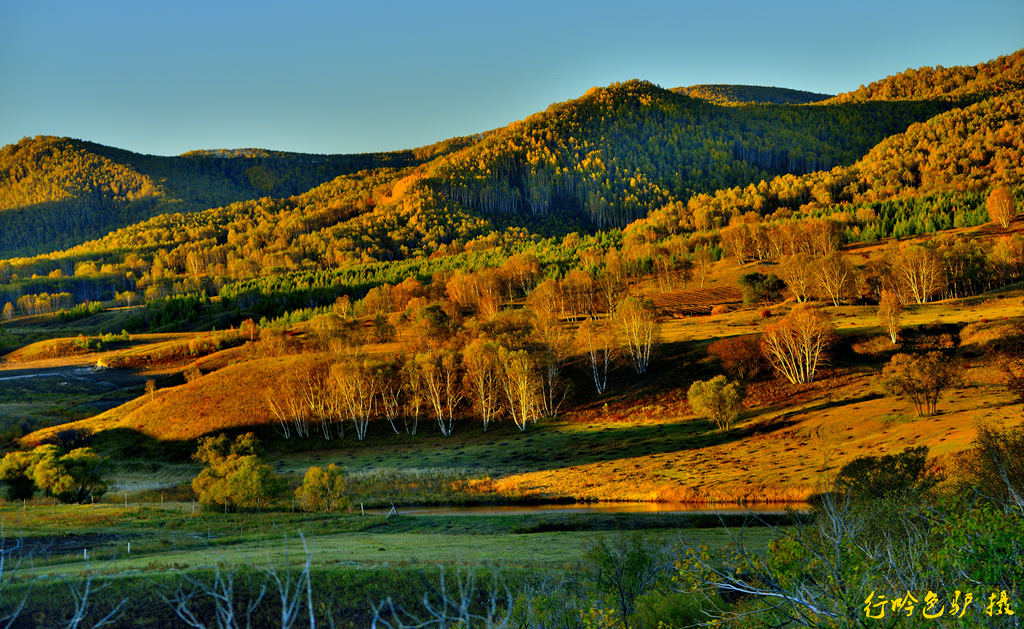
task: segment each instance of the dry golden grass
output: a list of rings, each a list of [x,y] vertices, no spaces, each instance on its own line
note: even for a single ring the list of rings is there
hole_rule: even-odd
[[[98,351],[81,349],[75,346],[76,337],[66,337],[43,340],[22,347],[6,355],[0,368],[15,366],[20,369],[28,367],[38,368],[92,364],[130,351],[145,351],[144,348],[176,343],[196,335],[193,333],[164,333],[160,334],[142,334],[132,335],[131,341],[116,340],[121,349]],[[131,346],[125,349],[124,345]]]
[[[971,444],[978,423],[991,421],[1020,422],[1023,408],[1002,387],[1000,372],[988,354],[1021,315],[1023,290],[1012,290],[993,297],[942,301],[905,309],[901,344],[893,348],[878,326],[875,306],[826,307],[853,356],[809,386],[795,386],[776,382],[755,384],[748,389],[746,414],[729,433],[716,433],[710,424],[691,416],[684,393],[692,378],[713,376],[710,363],[675,365],[663,360],[661,370],[608,396],[606,409],[598,401],[573,410],[559,423],[537,427],[522,435],[511,431],[499,437],[466,425],[449,441],[436,436],[413,441],[391,436],[356,447],[346,443],[317,455],[363,469],[451,467],[491,474],[495,491],[588,499],[708,502],[798,502],[821,490],[841,466],[858,456],[889,453],[924,444],[943,462]],[[325,353],[266,356],[259,347],[244,346],[174,363],[174,372],[194,364],[206,375],[191,383],[158,391],[152,399],[144,396],[93,418],[62,427],[99,431],[125,427],[156,439],[190,439],[221,430],[269,423],[264,391],[272,391],[288,373],[332,359]],[[740,273],[772,269],[766,265],[734,266],[718,262],[703,291],[678,291],[666,302],[682,314],[689,304],[711,307],[717,294],[734,309],[712,315],[672,317],[662,323],[661,337],[684,356],[702,356],[700,346],[713,339],[760,332],[769,321],[787,313],[792,303],[773,305],[766,319],[759,308],[736,307],[735,279]],[[875,378],[890,352],[946,342],[935,329],[958,330],[966,386],[943,396],[937,417],[916,418],[911,404],[885,396]],[[155,335],[130,351],[132,356],[148,356],[179,347],[196,335]],[[305,454],[292,461],[287,454],[280,462],[287,471],[300,471],[311,463]],[[364,347],[369,354],[398,352],[397,343]],[[39,441],[57,429],[30,434],[27,441]],[[501,456],[513,448],[520,453],[519,461]],[[868,246],[852,248],[857,255],[871,251]],[[420,430],[430,431],[429,421]]]
[[[273,394],[287,374],[327,362],[329,356],[322,354],[300,354],[256,359],[227,365],[190,383],[156,391],[152,396],[146,395],[89,419],[35,432],[23,438],[27,443],[37,443],[59,430],[81,429],[93,432],[116,429],[130,429],[157,440],[187,440],[224,430],[271,423],[271,419],[264,393]]]
[[[871,375],[839,374],[819,385],[813,396],[804,389],[783,390],[779,408],[765,407],[751,409],[748,417],[713,445],[670,451],[655,455],[630,456],[627,447],[619,458],[511,475],[496,483],[502,491],[574,496],[582,499],[717,502],[778,502],[801,501],[822,490],[838,470],[853,458],[899,451],[906,447],[925,445],[942,461],[971,445],[979,422],[1020,422],[1023,407],[998,385],[973,383],[984,367],[970,367],[965,375],[970,384],[943,397],[937,417],[916,418],[911,404],[882,396]],[[681,408],[673,419],[665,408],[654,422],[668,425],[698,421]],[[622,420],[642,425],[645,420],[628,414]]]

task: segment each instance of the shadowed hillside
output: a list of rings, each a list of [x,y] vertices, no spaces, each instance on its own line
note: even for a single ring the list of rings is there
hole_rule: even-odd
[[[420,162],[470,141],[461,137],[422,149],[355,155],[314,155],[252,149],[193,151],[177,157],[144,155],[80,140],[41,136],[0,148],[0,256],[26,255],[71,246],[117,228],[161,213],[194,211],[261,197],[286,197],[303,192],[340,175],[383,166],[403,167]]]
[[[673,92],[708,101],[717,104],[742,104],[747,103],[770,104],[807,104],[822,101],[832,97],[832,95],[785,88],[748,85],[707,84],[686,87],[672,88]]]

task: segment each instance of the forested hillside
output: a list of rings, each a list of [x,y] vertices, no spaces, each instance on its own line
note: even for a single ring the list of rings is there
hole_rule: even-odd
[[[828,216],[847,242],[916,234],[985,222],[984,196],[994,185],[1022,186],[1022,90],[984,95],[1018,74],[1021,52],[980,66],[941,71],[940,87],[952,81],[969,99],[844,102],[804,105],[717,105],[636,80],[601,88],[494,131],[399,153],[358,156],[301,156],[253,150],[195,152],[179,158],[153,158],[81,142],[50,139],[28,140],[5,149],[7,204],[72,204],[85,216],[104,213],[82,200],[90,189],[110,216],[138,211],[160,214],[63,252],[0,263],[0,297],[13,303],[25,295],[68,294],[72,302],[101,299],[137,303],[179,294],[250,296],[240,302],[272,317],[293,308],[327,304],[340,294],[360,295],[374,285],[414,276],[424,281],[439,270],[500,265],[511,254],[530,250],[552,265],[550,273],[567,273],[579,251],[554,246],[565,234],[597,231],[602,251],[624,241],[617,228],[625,225],[628,246],[662,247],[667,235],[696,239],[710,247],[733,246],[733,223],[775,223]],[[291,192],[331,170],[379,166],[342,175],[298,194],[259,195],[260,189]],[[161,212],[244,194],[261,197],[196,212]],[[928,69],[886,79],[889,85],[909,85],[936,72]],[[50,212],[68,221],[67,238],[76,238],[74,212]],[[695,254],[692,243],[673,253],[673,265]],[[644,264],[661,263],[651,249]]]
[[[910,69],[860,87],[856,90],[838,95],[831,102],[842,103],[875,100],[953,100],[974,99],[1024,87],[1024,49],[974,66],[958,66],[949,68],[928,66],[916,69]]]
[[[755,181],[783,173],[804,173],[853,162],[879,140],[949,107],[940,103],[912,103],[817,107],[753,105],[738,107],[723,107],[680,95],[640,80],[593,89],[580,99],[554,105],[543,112],[492,133],[485,140],[435,162],[423,184],[447,202],[486,213],[542,215],[557,209],[580,214],[598,227],[620,226],[645,215],[650,208],[689,198],[692,194]]]
[[[80,140],[43,136],[26,139],[0,149],[0,256],[25,255],[71,246],[140,220],[168,212],[190,212],[261,197],[285,197],[301,193],[338,176],[376,167],[402,167],[422,162],[477,138],[458,138],[416,150],[355,155],[312,155],[252,149],[193,151],[177,157],[144,155]]]
[[[832,95],[785,88],[747,85],[711,84],[703,84],[686,87],[672,88],[673,92],[719,104],[739,104],[748,103],[771,104],[807,104],[822,101],[832,97]]]
[[[647,224],[669,233],[721,228],[736,220],[782,220],[800,216],[843,215],[839,218],[867,240],[893,235],[904,236],[984,221],[984,193],[996,185],[1024,186],[1024,91],[1017,90],[941,114],[882,141],[853,165],[799,176],[788,174],[754,185],[721,189],[710,195],[697,195],[684,204],[667,205],[636,225]]]

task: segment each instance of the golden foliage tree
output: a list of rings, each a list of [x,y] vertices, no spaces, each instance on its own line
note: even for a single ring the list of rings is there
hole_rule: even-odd
[[[643,300],[633,297],[627,297],[618,304],[613,316],[624,344],[624,350],[629,357],[635,372],[639,375],[645,374],[649,366],[653,348],[658,344],[658,329],[656,312],[652,303],[648,300]]]
[[[499,344],[484,337],[478,337],[469,343],[463,350],[462,356],[465,369],[463,380],[465,389],[472,403],[473,409],[486,431],[490,423],[500,416],[501,409],[502,371],[499,353],[501,349]]]
[[[313,466],[308,469],[299,488],[295,491],[295,497],[302,510],[310,512],[333,512],[345,510],[349,507],[350,502],[343,473],[337,465],[332,463],[325,468]]]
[[[931,352],[922,356],[913,356],[905,354],[898,354],[884,367],[882,376],[885,387],[888,391],[898,396],[908,398],[914,405],[919,416],[936,414],[938,400],[941,393],[959,382],[959,367],[939,352]]]
[[[993,189],[986,199],[986,207],[990,219],[999,224],[1003,229],[1007,228],[1016,215],[1015,201],[1012,193],[1008,187],[1004,185]]]
[[[934,249],[919,245],[910,245],[900,248],[892,269],[896,281],[905,297],[905,301],[913,301],[918,304],[925,304],[941,292],[944,282],[943,270],[940,258]]]
[[[577,346],[587,356],[591,371],[591,376],[598,394],[602,395],[607,389],[607,379],[608,373],[618,348],[618,341],[616,337],[615,330],[607,319],[597,319],[589,317],[577,328],[576,341]]]
[[[900,327],[900,321],[902,317],[903,307],[897,295],[892,291],[883,288],[882,294],[877,313],[880,324],[885,329],[889,336],[893,345],[897,343]]]
[[[537,421],[543,408],[541,379],[537,373],[537,368],[533,359],[525,350],[508,351],[501,349],[500,359],[503,366],[502,389],[505,395],[509,415],[515,424],[521,431],[525,431],[529,423]]]
[[[824,313],[810,306],[799,305],[783,318],[767,326],[761,337],[762,351],[774,368],[791,383],[807,383],[812,382],[819,367],[826,361],[834,330],[832,323]]]
[[[822,257],[814,267],[814,274],[819,292],[832,301],[835,306],[850,300],[856,296],[858,281],[858,270],[841,252],[834,252]]]

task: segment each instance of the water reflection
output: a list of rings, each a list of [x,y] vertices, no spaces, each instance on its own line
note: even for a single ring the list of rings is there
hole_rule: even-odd
[[[629,513],[700,514],[783,514],[789,509],[804,511],[810,507],[805,503],[781,503],[742,505],[726,504],[665,503],[643,502],[600,502],[593,503],[530,505],[420,506],[398,507],[398,514],[405,515],[516,515],[574,513]],[[374,509],[374,513],[385,513],[389,510],[381,511]]]

